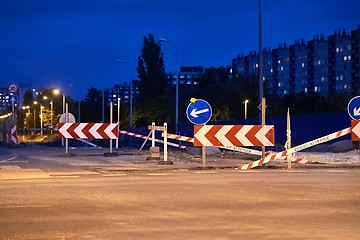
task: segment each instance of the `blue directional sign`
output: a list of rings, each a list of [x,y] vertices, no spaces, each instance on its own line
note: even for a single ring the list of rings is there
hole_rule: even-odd
[[[207,101],[200,99],[196,99],[192,98],[189,105],[188,106],[186,111],[187,117],[192,124],[201,125],[207,123],[210,119],[212,115],[212,110],[210,105]]]
[[[347,109],[348,111],[348,113],[352,119],[356,120],[360,120],[360,96],[356,96],[349,101]]]
[[[10,95],[9,100],[9,101],[12,105],[16,105],[18,102],[17,96],[15,95]]]

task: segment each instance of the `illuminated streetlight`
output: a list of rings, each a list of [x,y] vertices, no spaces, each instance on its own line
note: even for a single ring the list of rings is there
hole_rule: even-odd
[[[34,106],[34,110],[33,115],[34,124],[32,125],[34,125],[34,129],[33,133],[35,134],[36,122],[36,117],[35,119],[36,114],[36,110],[35,105],[39,102],[35,101],[33,102]]]
[[[63,100],[62,106],[63,104],[63,113],[65,113],[65,95],[63,92],[62,96]],[[56,96],[57,95],[61,93],[62,92],[58,89],[54,89],[53,92]]]
[[[249,101],[250,100],[244,100],[243,104],[244,103],[245,112],[245,116],[244,116],[246,120],[247,118],[247,105]]]
[[[50,101],[50,123],[52,129],[53,127],[53,107],[54,103],[52,99],[47,97],[48,96],[43,96],[44,101],[45,100],[49,99]]]

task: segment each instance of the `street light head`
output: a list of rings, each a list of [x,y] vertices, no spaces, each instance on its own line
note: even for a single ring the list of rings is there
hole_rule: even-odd
[[[43,99],[46,100],[49,98],[47,96],[43,96]]]
[[[34,101],[33,104],[35,105],[39,102],[36,101]]]
[[[60,90],[58,89],[54,89],[53,92],[56,96],[57,95],[60,93]]]
[[[159,42],[167,42],[168,40],[164,38],[159,38]]]

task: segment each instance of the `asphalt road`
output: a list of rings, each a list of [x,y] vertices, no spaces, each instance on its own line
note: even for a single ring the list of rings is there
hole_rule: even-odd
[[[0,151],[0,227],[0,239],[233,239],[358,239],[360,232],[360,169],[298,169],[286,170],[264,169],[248,171],[239,171],[234,169],[198,170],[175,169],[170,171],[111,171],[107,165],[118,168],[132,159],[126,157],[120,164],[112,160],[101,159],[88,169],[83,167],[90,162],[76,158],[46,158],[27,156],[16,156]],[[42,162],[36,166],[36,160],[53,162],[49,166]],[[70,160],[69,171],[66,164],[56,165]],[[102,171],[93,171],[101,166]]]

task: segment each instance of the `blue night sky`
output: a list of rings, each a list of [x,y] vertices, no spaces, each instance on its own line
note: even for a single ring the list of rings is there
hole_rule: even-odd
[[[129,80],[129,67],[125,64],[115,63],[118,58],[132,65],[132,77],[136,76],[137,59],[141,52],[143,37],[151,33],[156,38],[166,38],[177,45],[179,66],[195,66],[214,67],[231,65],[231,60],[238,54],[247,54],[253,50],[258,50],[258,0],[185,0],[179,1],[157,0],[1,0],[0,7],[0,87],[6,87],[9,82],[25,83],[32,78],[32,86],[37,89],[55,87],[63,89],[66,95],[70,95],[77,100],[84,97],[89,87],[101,89]],[[360,0],[262,0],[263,32],[263,47],[275,48],[281,43],[291,44],[300,39],[310,40],[317,34],[331,35],[336,30],[345,28],[348,32],[356,28],[360,22]],[[175,49],[170,43],[163,43],[162,48],[164,55],[166,71],[175,71]],[[103,77],[94,77],[90,73],[97,73]]]

